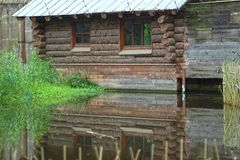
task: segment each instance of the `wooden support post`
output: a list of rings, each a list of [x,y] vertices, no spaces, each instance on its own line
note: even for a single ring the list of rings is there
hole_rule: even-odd
[[[186,89],[186,72],[185,67],[183,67],[182,76],[182,93],[185,93]]]
[[[44,149],[41,145],[41,160],[45,160]]]
[[[115,147],[116,153],[115,160],[120,160],[120,155],[121,151],[120,150],[117,142],[115,142]]]
[[[97,159],[98,160],[102,160],[103,154],[103,148],[101,145],[100,150],[98,150],[98,147],[94,147],[95,152]]]
[[[63,147],[63,160],[67,160],[67,146],[65,144]]]
[[[151,146],[151,160],[154,160],[154,147],[155,147],[153,143]]]
[[[129,147],[131,158],[131,160],[138,160],[139,157],[141,152],[141,148],[140,150],[139,148],[137,152],[136,155],[134,155],[132,147]]]
[[[27,62],[26,46],[25,31],[25,19],[24,17],[20,17],[19,19],[18,17],[18,25],[19,31],[18,35],[19,51],[19,57],[20,57],[23,64],[26,64]]]
[[[207,160],[207,149],[208,145],[207,147],[208,144],[207,139],[204,139],[204,160]]]
[[[214,139],[214,145],[216,157],[217,160],[221,160],[220,159],[218,148],[216,139]]]
[[[79,160],[82,160],[82,149],[83,148],[79,147]]]
[[[166,141],[165,144],[165,156],[164,154],[165,158],[164,160],[168,160],[168,141]]]
[[[180,160],[183,160],[183,139],[181,139],[180,142]]]

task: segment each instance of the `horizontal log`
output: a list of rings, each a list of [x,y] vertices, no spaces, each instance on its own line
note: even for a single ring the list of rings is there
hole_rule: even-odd
[[[166,47],[170,46],[174,46],[175,44],[175,39],[173,38],[164,38],[166,39],[162,39],[162,45]]]
[[[180,57],[177,57],[176,59],[176,63],[183,63],[184,62],[184,58]]]
[[[160,27],[156,28],[152,28],[152,35],[162,35],[164,32],[161,31]]]
[[[45,26],[45,24],[44,23],[32,22],[32,30],[38,29],[42,29],[41,28],[43,29]]]
[[[91,37],[90,42],[91,40],[91,44],[119,44],[120,42],[120,37],[118,36],[105,36],[103,37]]]
[[[42,55],[46,53],[46,49],[45,48],[43,49],[37,49],[37,51],[36,52],[40,55]]]
[[[165,49],[153,49],[152,54],[152,56],[156,56],[165,57],[167,53],[167,50]]]
[[[71,37],[71,31],[47,31],[49,32],[45,32],[45,36],[48,38],[67,38]]]
[[[181,27],[185,26],[185,20],[183,19],[175,19],[174,22],[175,27]]]
[[[58,44],[54,44],[54,45],[47,44],[46,46],[46,50],[49,51],[70,51],[72,47],[71,44],[60,44],[62,45]]]
[[[160,28],[160,25],[157,20],[153,21],[152,22],[152,28]]]
[[[174,37],[176,42],[184,42],[185,40],[185,35],[183,34],[175,34]]]
[[[34,47],[41,48],[45,48],[46,46],[46,42],[42,42],[36,41],[34,43]]]
[[[96,36],[94,37],[99,36],[119,36],[120,34],[120,30],[119,29],[115,29],[107,30],[109,29],[105,29],[103,30],[91,30],[91,36]]]
[[[174,31],[167,31],[169,32],[165,32],[163,35],[163,37],[164,39],[169,38],[174,38]]]
[[[70,37],[65,37],[63,38],[47,38],[46,40],[47,44],[71,44],[71,40]]]
[[[176,49],[176,47],[174,46],[169,46],[168,48],[167,46],[167,51],[171,53],[175,53]]]
[[[118,44],[92,44],[91,46],[91,50],[94,51],[102,51],[115,50],[119,50],[120,49],[120,45]]]
[[[70,56],[71,55],[71,51],[47,51],[46,54],[47,55],[54,57],[63,57]]]
[[[176,55],[173,53],[169,53],[165,56],[165,60],[168,62],[175,62],[176,58]]]
[[[176,49],[176,56],[178,57],[182,57],[184,54],[184,50],[182,49]]]
[[[104,56],[117,55],[119,54],[119,51],[116,51],[112,50],[110,51],[91,51],[91,55],[98,56]]]
[[[110,21],[112,22],[108,21],[95,21],[97,22],[92,22],[91,25],[91,30],[99,30],[114,29],[119,29],[120,27],[120,21]]]
[[[184,33],[185,31],[185,27],[176,27],[175,26],[174,31],[176,34],[180,33]]]
[[[33,38],[35,42],[39,42],[46,41],[46,39],[45,35],[33,35]]]
[[[163,23],[165,24],[161,24],[160,27],[161,31],[164,32],[170,31],[174,31],[174,25],[171,23]]]
[[[162,39],[162,35],[152,35],[152,42],[155,43],[161,43]]]
[[[32,31],[32,32],[33,37],[35,35],[43,35],[45,31],[42,29],[36,29]]]
[[[53,57],[52,59],[54,63],[73,63],[73,59],[70,57]]]
[[[165,49],[166,47],[162,45],[164,44],[160,43],[152,43],[152,48],[155,49]]]
[[[185,49],[185,43],[183,42],[177,42],[175,45],[177,49]]]

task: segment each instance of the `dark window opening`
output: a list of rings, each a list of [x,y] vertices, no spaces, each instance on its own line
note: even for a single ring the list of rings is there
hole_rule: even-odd
[[[129,149],[130,147],[133,149],[133,153],[136,154],[139,149],[141,150],[139,158],[139,160],[147,160],[151,158],[151,146],[153,143],[153,133],[147,133],[141,132],[141,128],[140,130],[138,129],[140,131],[134,132],[136,131],[122,131],[121,135],[122,143],[122,155],[124,160],[131,160],[131,154]]]
[[[75,22],[74,26],[73,39],[74,45],[86,45],[90,44],[90,29],[91,27],[89,22]]]
[[[133,20],[126,20],[124,24],[124,45],[127,46],[144,46],[151,45],[151,37],[152,29],[151,24],[149,21]]]

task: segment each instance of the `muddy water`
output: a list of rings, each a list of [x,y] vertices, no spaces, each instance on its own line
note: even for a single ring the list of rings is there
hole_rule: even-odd
[[[126,93],[107,93],[81,103],[62,105],[58,106],[57,111],[54,115],[49,132],[42,140],[42,144],[44,147],[46,159],[54,159],[58,160],[63,158],[63,145],[67,145],[67,159],[78,159],[78,148],[82,147],[83,159],[88,160],[96,159],[95,152],[93,146],[103,146],[103,160],[113,160],[115,156],[115,145],[118,144],[121,154],[122,159],[131,160],[131,155],[129,147],[131,147],[134,153],[141,149],[139,160],[149,160],[151,155],[151,145],[154,144],[154,159],[163,159],[165,151],[165,142],[168,141],[168,155],[169,159],[179,159],[180,155],[180,143],[181,139],[184,141],[183,150],[184,159],[203,159],[204,151],[204,139],[208,139],[207,156],[213,159],[216,155],[214,144],[214,139],[216,139],[218,151],[221,159],[232,159],[230,152],[231,148],[235,155],[240,157],[238,152],[240,132],[238,128],[239,121],[238,110],[234,111],[224,111],[233,118],[224,118],[224,114],[222,98],[220,94],[193,93],[184,95],[170,94],[158,94]]]

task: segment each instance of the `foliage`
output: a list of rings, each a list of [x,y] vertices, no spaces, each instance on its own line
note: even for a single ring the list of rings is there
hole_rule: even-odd
[[[240,67],[240,63],[236,61],[225,61],[223,65],[223,89],[224,103],[234,107],[239,107],[240,103]]]
[[[64,80],[66,84],[74,88],[78,88],[90,86],[97,86],[96,84],[90,81],[89,80],[89,79],[85,77],[79,72],[74,72],[76,73],[73,73],[66,75],[66,78]]]
[[[58,83],[58,73],[51,64],[51,61],[44,61],[38,58],[36,54],[33,53],[29,62],[27,65],[23,65],[18,59],[17,55],[13,51],[8,53],[0,54],[0,125],[0,148],[7,145],[13,145],[18,141],[21,134],[26,129],[31,132],[36,142],[47,130],[50,122],[52,107],[57,104],[71,101],[77,97],[84,95],[84,97],[88,97],[96,95],[102,92],[102,88],[93,85],[89,86],[85,85],[85,88],[73,88],[64,84]]]

